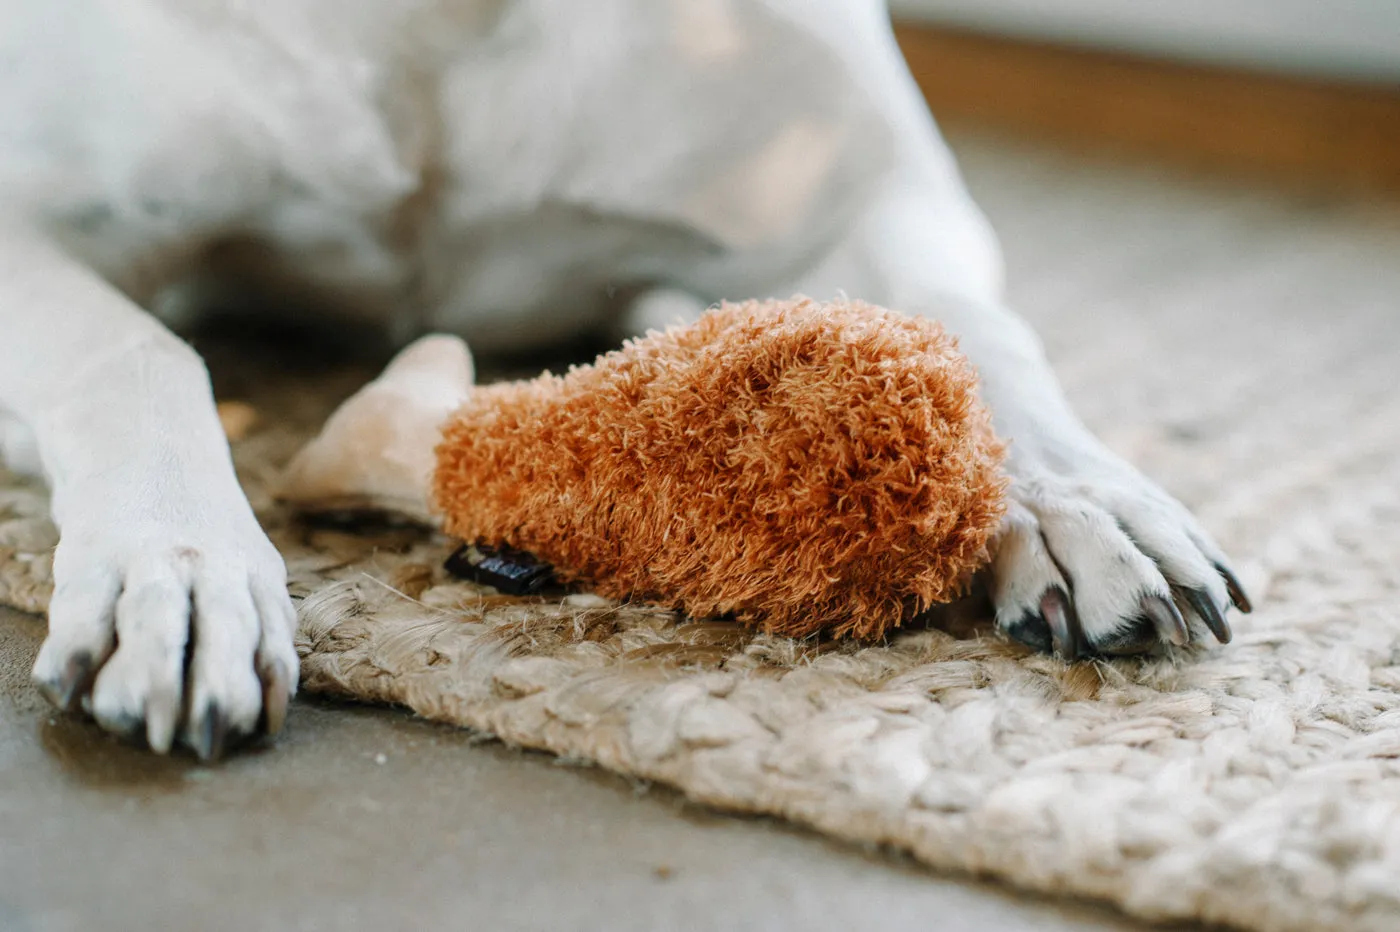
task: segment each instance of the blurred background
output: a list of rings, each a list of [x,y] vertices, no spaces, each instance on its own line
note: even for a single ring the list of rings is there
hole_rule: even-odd
[[[1136,156],[1326,188],[1382,189],[1400,196],[1400,3],[1395,0],[907,0],[891,0],[902,43],[915,74],[945,128],[991,128],[1083,146],[1114,149]]]
[[[1084,46],[1133,51],[1198,61],[1361,80],[1400,82],[1400,4],[1390,0],[1109,0],[892,0],[891,7],[897,17],[912,21],[1012,35],[1023,39],[1060,41]]]

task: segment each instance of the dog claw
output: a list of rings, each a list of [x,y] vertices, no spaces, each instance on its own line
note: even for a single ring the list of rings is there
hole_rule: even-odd
[[[1194,610],[1202,619],[1219,643],[1228,644],[1232,638],[1232,632],[1223,614],[1203,590],[1187,589],[1182,593]]]
[[[263,725],[266,735],[277,735],[284,726],[288,708],[294,689],[287,672],[279,663],[266,665],[263,672]]]
[[[1054,651],[1067,662],[1075,660],[1078,654],[1078,642],[1070,622],[1071,611],[1069,597],[1063,590],[1057,587],[1047,590],[1040,600],[1040,608],[1041,614],[1050,630]]]
[[[1016,620],[1004,626],[1002,630],[1010,638],[1041,653],[1055,653],[1068,662],[1076,659],[1078,652],[1078,641],[1071,623],[1071,610],[1067,594],[1056,587],[1047,590],[1041,598],[1038,612],[1028,611]]]
[[[1229,596],[1233,605],[1242,613],[1247,614],[1252,613],[1252,603],[1238,579],[1229,568],[1221,564],[1215,564],[1215,568],[1225,582]]]
[[[1143,596],[1140,602],[1141,611],[1152,623],[1160,638],[1178,646],[1183,646],[1189,643],[1190,639],[1189,629],[1180,611],[1170,599],[1157,595]]]
[[[1002,630],[1011,639],[1040,653],[1050,653],[1055,649],[1048,625],[1040,615],[1028,612],[1015,621],[1004,626]]]
[[[168,690],[152,691],[147,700],[145,710],[145,732],[148,746],[159,755],[168,753],[174,740],[180,711],[180,701],[178,696]]]
[[[221,709],[211,703],[207,706],[196,735],[194,749],[200,760],[207,763],[216,760],[222,755],[228,731],[227,718]]]
[[[62,711],[69,712],[75,711],[82,697],[88,692],[95,674],[95,662],[92,654],[86,651],[79,651],[69,658],[58,679],[40,681],[37,685],[41,692],[49,702]]]

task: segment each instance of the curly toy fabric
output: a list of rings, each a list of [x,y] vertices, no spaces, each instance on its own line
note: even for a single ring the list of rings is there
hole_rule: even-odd
[[[448,532],[464,540],[516,547],[553,564],[563,580],[585,582],[602,595],[651,601],[696,617],[731,616],[774,633],[802,636],[824,629],[837,636],[875,637],[930,605],[953,598],[985,558],[987,543],[1003,512],[1002,449],[975,394],[976,372],[938,324],[858,302],[825,303],[799,299],[721,305],[687,327],[650,334],[569,373],[483,387],[445,424],[432,495]]]

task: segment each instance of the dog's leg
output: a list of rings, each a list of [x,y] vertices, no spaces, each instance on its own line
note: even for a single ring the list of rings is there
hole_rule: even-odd
[[[772,287],[770,294],[783,297],[796,290],[823,299],[841,292],[942,321],[980,371],[980,392],[992,411],[998,431],[1009,444],[1012,505],[994,553],[992,590],[1000,629],[1028,645],[1072,656],[1082,651],[1113,654],[1145,651],[1163,641],[1180,643],[1209,629],[1222,642],[1230,637],[1223,615],[1231,602],[1246,612],[1249,606],[1222,553],[1182,505],[1099,442],[1071,412],[1031,328],[1000,304],[994,278],[982,275],[975,287],[948,271],[964,267],[996,268],[995,243],[990,237],[949,238],[949,227],[967,219],[968,213],[913,173],[901,185],[891,185],[852,228],[848,236],[804,277]],[[1199,623],[1190,632],[1182,617]]]
[[[24,476],[42,477],[43,470],[37,447],[37,443],[33,433],[24,422],[9,412],[0,409],[0,464],[14,472]]]
[[[261,530],[236,481],[204,366],[195,353],[95,274],[35,233],[0,229],[0,403],[27,425],[52,489],[52,511],[61,536],[55,559],[49,631],[33,672],[37,685],[60,708],[83,706],[109,731],[143,735],[153,749],[164,753],[180,737],[206,759],[217,755],[227,740],[256,731],[261,718],[269,731],[278,730],[296,682],[297,661],[293,647],[294,614],[286,589],[283,561]]]

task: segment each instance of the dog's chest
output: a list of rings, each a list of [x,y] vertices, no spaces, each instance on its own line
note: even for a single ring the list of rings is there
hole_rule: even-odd
[[[109,56],[75,63],[85,85],[35,147],[63,135],[65,155],[48,169],[47,203],[98,264],[119,275],[148,256],[185,258],[227,238],[255,241],[276,267],[354,296],[369,313],[416,314],[450,326],[460,317],[516,318],[533,306],[576,317],[616,286],[653,279],[724,250],[797,249],[822,237],[878,159],[878,132],[859,116],[866,111],[827,48],[755,0],[602,0],[586,5],[548,0],[463,0],[385,4],[300,0],[241,14],[223,0],[180,4],[177,16],[157,3],[108,8]]]

